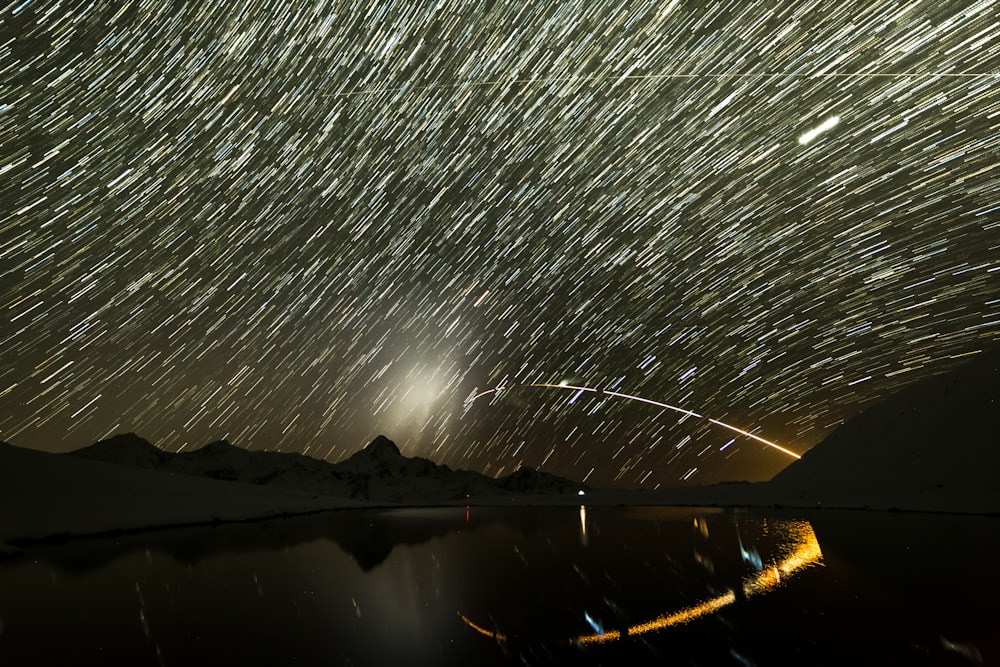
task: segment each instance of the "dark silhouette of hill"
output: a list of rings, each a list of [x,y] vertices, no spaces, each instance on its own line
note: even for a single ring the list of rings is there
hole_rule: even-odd
[[[928,509],[967,511],[1000,511],[1000,487],[996,479],[1000,466],[1000,439],[997,435],[997,417],[1000,413],[1000,347],[972,356],[968,362],[950,372],[918,381],[846,422],[767,484],[768,492],[790,504],[854,507]]]
[[[510,492],[521,493],[532,493],[539,489],[559,489],[559,493],[572,493],[582,488],[579,484],[572,483],[565,479],[552,474],[530,468],[522,468],[507,476],[500,478],[494,483],[496,487]]]
[[[199,449],[175,454],[159,449],[134,433],[119,435],[72,452],[67,455],[101,461],[229,481],[271,486],[320,495],[395,503],[418,503],[506,494],[569,494],[588,488],[570,480],[532,470],[522,469],[505,478],[495,479],[471,471],[455,470],[424,458],[403,456],[394,442],[381,435],[367,446],[341,462],[333,464],[301,454],[245,450],[224,440],[212,442]]]
[[[93,460],[134,466],[151,469],[161,468],[171,458],[170,454],[154,446],[148,441],[133,433],[118,434],[75,452],[74,455]]]

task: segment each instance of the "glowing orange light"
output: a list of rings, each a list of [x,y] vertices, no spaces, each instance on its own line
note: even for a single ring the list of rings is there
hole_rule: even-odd
[[[504,641],[507,639],[506,635],[488,630],[476,624],[470,619],[459,612],[458,615],[465,624],[474,630],[485,636],[489,637],[498,641]]]
[[[770,591],[782,584],[782,574],[787,580],[797,571],[822,560],[822,552],[814,532],[808,522],[788,522],[787,530],[794,535],[795,541],[792,545],[789,554],[773,565],[744,580],[742,588],[747,597]],[[736,595],[731,589],[723,594],[671,613],[662,615],[649,621],[630,626],[624,633],[614,630],[599,634],[588,634],[566,639],[560,643],[592,644],[618,640],[623,636],[636,636],[691,622],[696,619],[716,612],[736,601]],[[481,634],[505,642],[507,635],[486,630],[458,612],[464,623]]]

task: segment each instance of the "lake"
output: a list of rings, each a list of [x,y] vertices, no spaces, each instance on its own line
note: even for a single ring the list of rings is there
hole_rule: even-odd
[[[1000,665],[1000,576],[995,562],[1000,548],[1000,520],[990,517],[833,511],[801,512],[644,507],[514,508],[458,507],[337,512],[261,522],[166,530],[32,548],[25,557],[0,562],[0,665],[184,665],[207,664],[327,665],[506,664],[855,665]]]

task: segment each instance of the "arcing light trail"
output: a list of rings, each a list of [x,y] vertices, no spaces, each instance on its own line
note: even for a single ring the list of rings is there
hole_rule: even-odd
[[[778,530],[784,529],[795,539],[787,556],[742,581],[742,598],[748,598],[775,590],[798,572],[822,561],[823,557],[820,545],[810,524],[805,521],[792,521],[785,523],[779,521]],[[719,595],[671,613],[665,613],[649,621],[633,625],[621,631],[617,630],[602,631],[586,613],[585,618],[596,633],[566,639],[559,643],[580,645],[609,642],[663,630],[667,628],[685,624],[715,612],[738,601],[736,593],[732,588]],[[459,618],[469,627],[483,635],[502,642],[509,639],[508,635],[495,631],[491,631],[475,623],[459,611]]]
[[[495,87],[506,85],[524,85],[566,83],[598,83],[610,80],[623,81],[649,81],[713,79],[720,80],[737,79],[786,80],[791,78],[812,79],[863,79],[936,78],[953,79],[991,78],[999,76],[996,72],[859,72],[788,73],[784,72],[730,73],[676,73],[615,75],[601,74],[582,76],[527,77],[508,79],[468,80],[449,83],[441,83],[418,86],[405,85],[401,86],[361,88],[327,94],[323,97],[340,98],[409,92],[453,89]]]
[[[688,416],[706,420],[713,424],[724,428],[757,441],[769,447],[777,450],[795,459],[801,459],[800,455],[782,446],[740,428],[684,408],[646,398],[614,391],[582,386],[576,386],[565,384],[535,383],[515,386],[540,388],[568,389],[580,393],[589,392],[607,396],[612,396],[641,402],[680,413]],[[510,390],[505,386],[501,386],[474,395],[465,401],[466,407],[483,396]]]

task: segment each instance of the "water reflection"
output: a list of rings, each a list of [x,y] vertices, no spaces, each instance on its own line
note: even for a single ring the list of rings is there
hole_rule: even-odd
[[[81,539],[62,544],[35,546],[31,557],[44,561],[65,573],[84,574],[134,553],[163,553],[180,564],[191,565],[224,554],[285,550],[320,540],[332,542],[351,555],[364,572],[376,569],[398,546],[422,544],[434,538],[452,533],[487,527],[502,517],[486,514],[470,522],[470,508],[465,506],[464,521],[459,521],[453,511],[429,510],[402,510],[398,511],[368,510],[342,511],[270,520],[165,529],[146,532],[127,533],[119,536]]]
[[[615,641],[627,636],[637,636],[683,624],[713,613],[738,601],[737,590],[744,599],[771,591],[786,582],[796,573],[804,568],[822,563],[822,551],[809,521],[773,521],[772,526],[783,541],[778,545],[774,562],[765,567],[757,554],[756,559],[750,559],[737,529],[737,537],[741,558],[755,566],[756,572],[744,578],[740,587],[736,589],[728,589],[723,593],[678,610],[662,614],[651,620],[631,625],[622,631],[614,630],[606,631],[588,612],[584,612],[584,619],[595,632],[591,634],[584,634],[563,640],[557,643],[572,644],[589,644]],[[508,635],[500,632],[488,630],[459,612],[458,616],[467,625],[480,634],[498,641],[508,641]],[[695,526],[701,536],[707,539],[709,534],[706,518],[698,516],[694,519]],[[580,506],[581,541],[586,545],[586,507]],[[751,547],[753,555],[757,553],[755,548]]]
[[[32,550],[25,557],[0,564],[0,664],[417,664],[900,664],[933,665],[1000,664],[991,602],[1000,594],[1000,577],[992,560],[1000,547],[997,519],[824,512],[809,515],[667,508],[469,508],[462,506],[439,509],[343,513],[261,523],[154,533]]]

